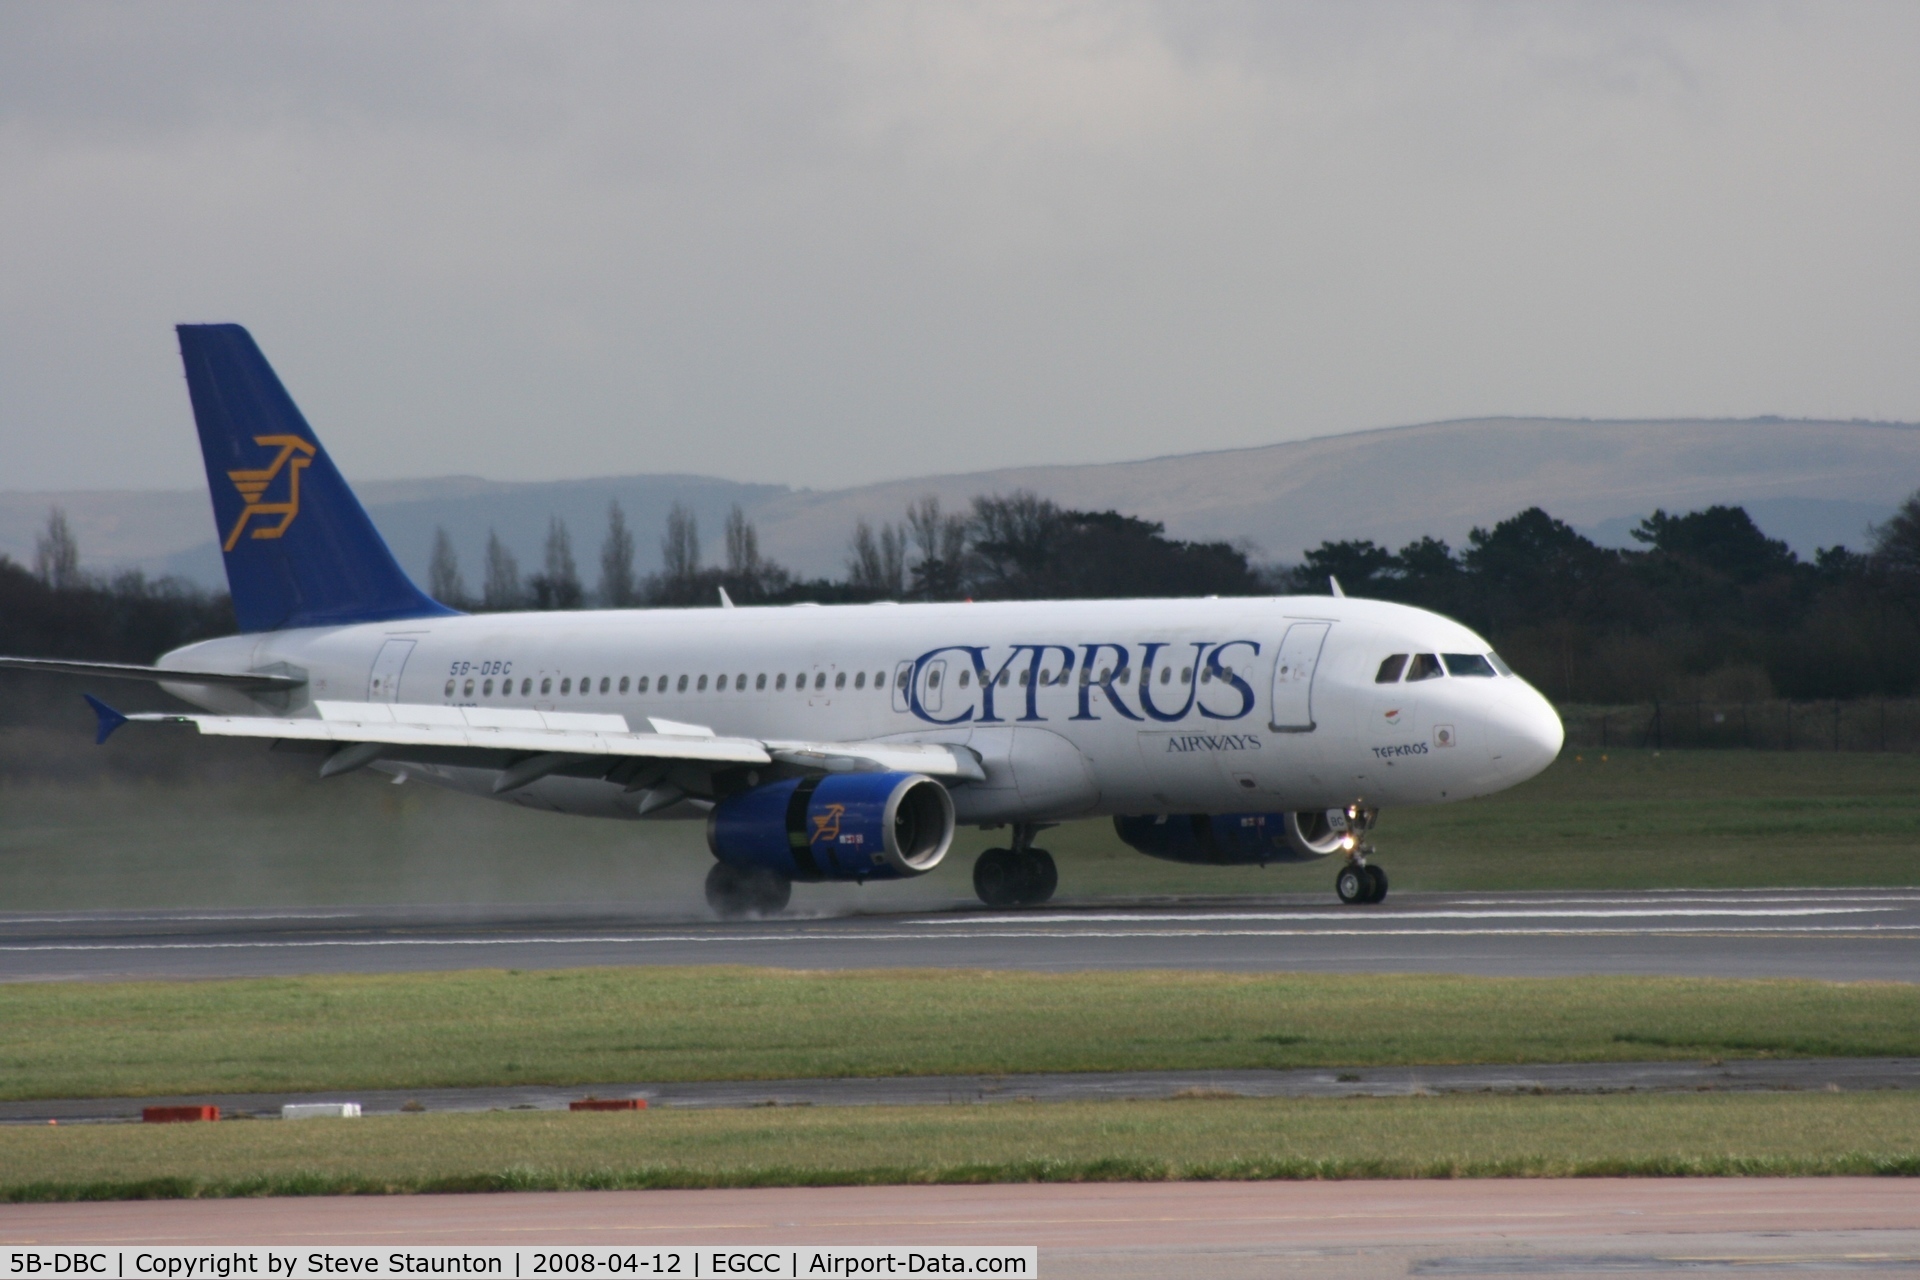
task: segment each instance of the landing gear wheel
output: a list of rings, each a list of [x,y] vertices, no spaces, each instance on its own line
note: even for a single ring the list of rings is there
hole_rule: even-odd
[[[1374,864],[1368,864],[1365,869],[1369,883],[1369,894],[1365,901],[1378,904],[1383,901],[1387,895],[1389,884],[1387,875],[1382,868]]]
[[[716,863],[709,872],[705,884],[705,896],[710,907],[720,918],[729,920],[776,915],[788,905],[791,895],[791,881],[775,872],[761,868],[747,869],[736,868],[723,863]]]
[[[991,907],[1006,907],[1015,905],[1021,901],[1021,892],[1025,877],[1022,857],[1009,848],[990,848],[982,853],[977,860],[973,872],[973,883],[977,895],[984,904]]]
[[[1038,905],[1051,899],[1058,886],[1058,874],[1056,864],[1048,851],[1030,847],[1021,855],[1020,872],[1021,885],[1018,902],[1025,905]]]
[[[1336,893],[1343,903],[1353,905],[1371,901],[1373,882],[1367,867],[1350,863],[1339,872],[1336,881]]]

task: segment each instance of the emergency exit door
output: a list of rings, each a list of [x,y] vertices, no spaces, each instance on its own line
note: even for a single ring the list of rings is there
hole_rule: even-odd
[[[370,673],[368,702],[394,703],[398,700],[401,675],[416,642],[412,640],[394,639],[384,643],[377,656]]]
[[[1325,622],[1299,622],[1291,625],[1282,640],[1274,667],[1270,729],[1279,732],[1311,732],[1316,728],[1312,704],[1312,685],[1330,624]]]

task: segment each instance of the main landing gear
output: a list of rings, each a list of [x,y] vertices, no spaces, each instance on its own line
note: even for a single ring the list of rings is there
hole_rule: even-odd
[[[720,918],[729,920],[776,915],[788,905],[791,897],[791,880],[766,868],[743,869],[716,862],[705,880],[705,894],[709,906]]]
[[[1344,812],[1347,829],[1339,844],[1348,860],[1336,877],[1336,893],[1342,902],[1349,905],[1381,903],[1388,894],[1389,880],[1384,869],[1367,861],[1374,848],[1364,837],[1377,820],[1377,810],[1357,802],[1347,806]]]
[[[1018,823],[1013,827],[1013,848],[990,848],[981,854],[974,867],[973,882],[977,896],[989,907],[1043,904],[1053,896],[1058,884],[1057,867],[1048,851],[1031,846],[1039,828],[1038,824]]]

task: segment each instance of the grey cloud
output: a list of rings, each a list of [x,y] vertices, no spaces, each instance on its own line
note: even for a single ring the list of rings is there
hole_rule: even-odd
[[[192,483],[197,467],[167,326],[185,318],[248,322],[350,475],[477,473],[507,480],[676,470],[827,487],[903,475],[1248,445],[1381,424],[1492,412],[1920,416],[1912,236],[1920,107],[1907,87],[1920,11],[1893,5],[1310,4],[854,5],[19,5],[0,8],[0,442],[6,488]]]

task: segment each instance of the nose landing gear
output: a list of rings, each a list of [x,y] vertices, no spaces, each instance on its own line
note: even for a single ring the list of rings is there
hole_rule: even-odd
[[[1364,837],[1377,820],[1378,810],[1356,801],[1344,810],[1348,831],[1340,842],[1347,860],[1336,878],[1336,894],[1343,903],[1351,905],[1381,903],[1388,894],[1389,882],[1385,870],[1367,861],[1374,848]]]
[[[1032,841],[1040,828],[1039,824],[1014,824],[1012,848],[995,848],[984,851],[976,862],[972,876],[976,894],[984,904],[994,907],[1041,904],[1052,898],[1058,883],[1057,867],[1048,851],[1033,847]]]

